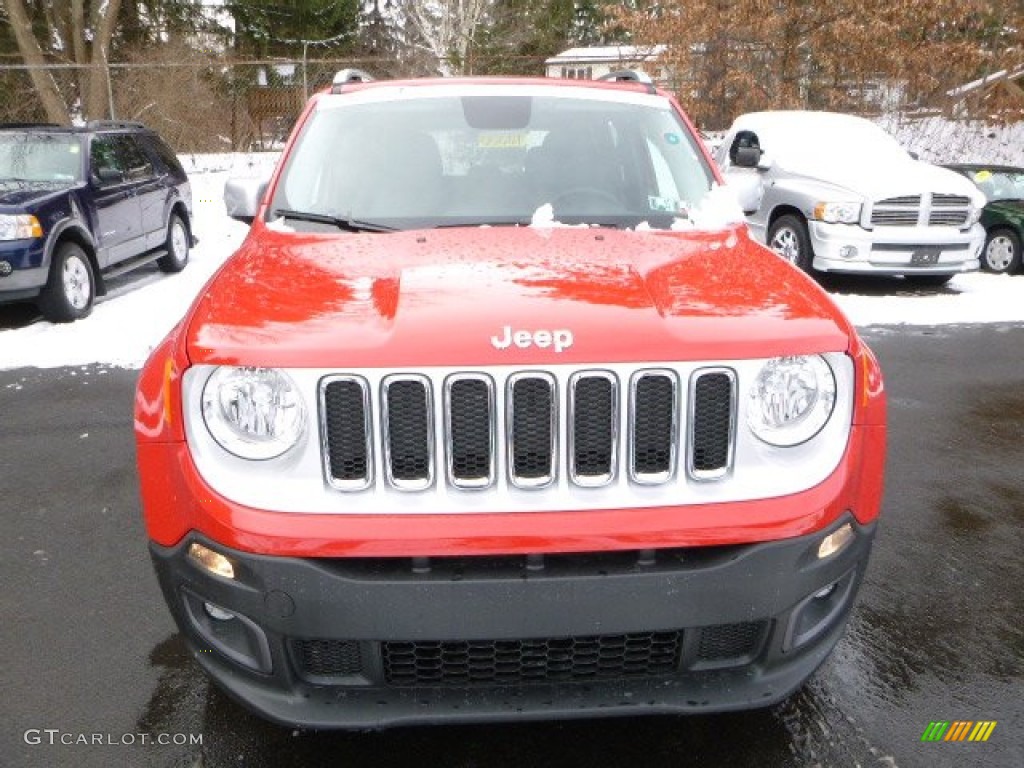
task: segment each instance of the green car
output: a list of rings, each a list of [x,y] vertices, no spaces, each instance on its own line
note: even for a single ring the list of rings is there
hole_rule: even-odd
[[[1019,270],[1022,263],[1022,243],[1024,239],[1024,168],[994,165],[972,164],[956,164],[945,166],[962,174],[971,180],[986,195],[988,202],[985,206],[980,220],[986,231],[986,243],[980,260],[983,270],[999,273],[1011,273]]]

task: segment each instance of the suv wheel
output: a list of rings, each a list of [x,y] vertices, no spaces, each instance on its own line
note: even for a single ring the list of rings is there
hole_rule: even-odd
[[[95,283],[93,271],[89,258],[81,247],[71,242],[65,242],[58,245],[53,256],[48,282],[41,292],[38,303],[41,312],[47,320],[57,323],[70,322],[87,316],[91,312],[95,296]]]
[[[800,217],[793,215],[784,215],[777,219],[770,227],[767,240],[769,247],[783,258],[807,273],[812,272],[813,253],[806,224]]]
[[[981,258],[981,267],[987,271],[998,273],[1008,273],[1016,271],[1021,266],[1021,239],[1012,231],[1008,229],[994,230],[988,237]]]
[[[188,264],[190,240],[188,229],[182,217],[176,213],[172,213],[169,221],[167,237],[165,245],[166,255],[157,260],[158,267],[163,271],[169,273],[179,272]]]

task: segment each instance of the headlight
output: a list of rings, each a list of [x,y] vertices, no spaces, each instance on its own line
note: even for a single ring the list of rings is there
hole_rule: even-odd
[[[281,455],[294,446],[302,435],[305,423],[305,408],[297,387],[285,373],[276,369],[249,367],[220,367],[210,377],[204,386],[202,398],[203,417],[210,434],[226,451],[245,459],[270,459]]]
[[[814,209],[814,218],[829,223],[842,223],[853,224],[859,222],[861,214],[861,204],[854,202],[819,202]]]
[[[775,446],[786,447],[800,444],[813,438],[827,423],[834,409],[836,398],[836,378],[828,363],[821,356],[796,356],[771,359],[762,367],[750,391],[747,415],[748,426],[758,439]]]
[[[38,238],[43,236],[42,228],[39,221],[35,216],[26,214],[0,215],[0,241]]]
[[[972,226],[980,220],[982,213],[982,207],[977,206],[972,200],[968,208],[968,213],[966,222],[967,226]]]

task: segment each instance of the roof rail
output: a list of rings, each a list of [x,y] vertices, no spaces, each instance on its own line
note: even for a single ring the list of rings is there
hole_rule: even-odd
[[[624,82],[634,82],[642,84],[648,87],[649,92],[653,93],[656,91],[652,78],[647,73],[641,70],[625,69],[621,70],[614,70],[595,79],[599,81]]]
[[[123,129],[130,128],[143,129],[147,127],[141,122],[137,121],[97,120],[87,122],[86,127],[90,129]]]
[[[56,123],[42,122],[5,122],[0,124],[0,129],[16,129],[39,128],[67,128]]]
[[[362,70],[354,68],[347,68],[337,72],[333,79],[331,93],[339,93],[347,83],[371,82],[375,79],[369,74]]]

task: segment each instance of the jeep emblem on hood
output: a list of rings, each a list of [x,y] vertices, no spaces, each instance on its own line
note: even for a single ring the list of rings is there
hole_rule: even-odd
[[[519,348],[524,349],[534,346],[541,348],[554,348],[555,353],[560,353],[573,345],[574,338],[572,332],[566,329],[547,330],[539,329],[534,331],[524,330],[513,330],[511,326],[505,325],[499,334],[491,337],[491,343],[497,350],[503,350],[513,345]]]

